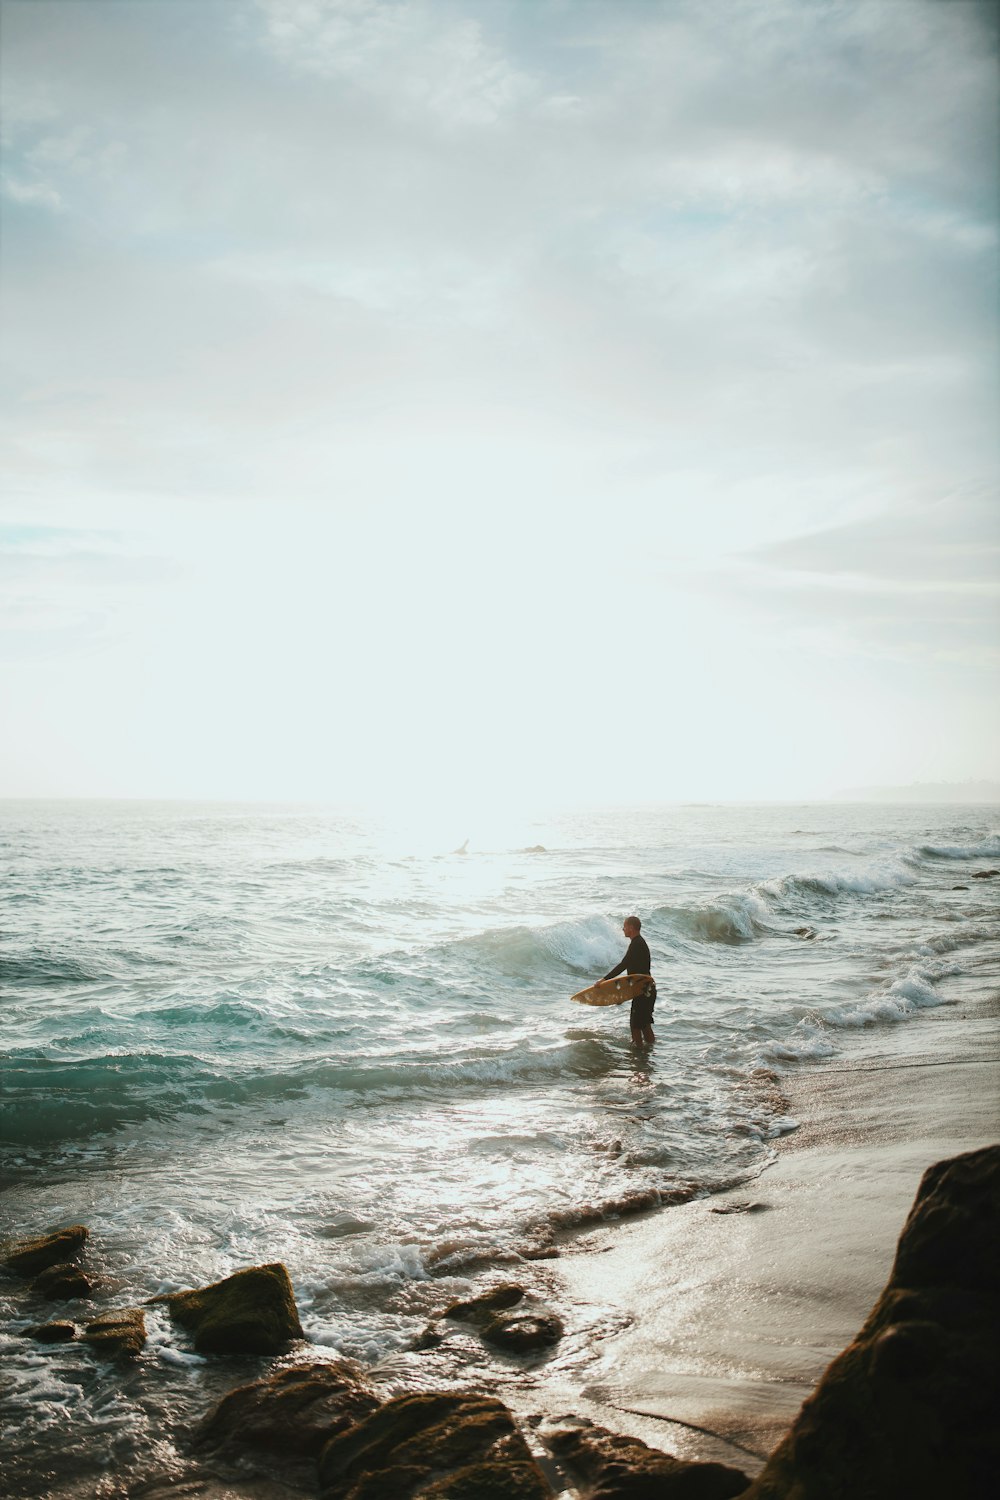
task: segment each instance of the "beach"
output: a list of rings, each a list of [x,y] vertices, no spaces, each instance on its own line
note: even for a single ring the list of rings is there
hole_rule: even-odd
[[[854,1337],[889,1277],[899,1236],[925,1170],[935,1162],[1000,1140],[1000,1032],[996,997],[969,1003],[957,1014],[935,1014],[916,1047],[890,1061],[874,1059],[781,1080],[800,1127],[780,1143],[778,1158],[750,1186],[590,1232],[565,1248],[555,1280],[583,1319],[592,1319],[597,1307],[628,1319],[626,1328],[579,1362],[549,1374],[530,1392],[508,1391],[511,1405],[555,1418],[573,1414],[686,1458],[725,1462],[755,1476],[827,1366]]]
[[[283,1361],[356,1361],[386,1394],[464,1388],[500,1394],[523,1419],[584,1418],[686,1458],[715,1459],[755,1473],[830,1360],[851,1340],[882,1287],[922,1172],[934,1162],[996,1138],[997,975],[1000,970],[996,809],[798,805],[634,808],[554,815],[468,840],[424,840],[325,808],[96,804],[5,804],[1,832],[10,856],[11,929],[0,937],[0,968],[7,994],[0,1233],[6,1241],[81,1222],[90,1230],[83,1265],[95,1284],[91,1300],[49,1303],[14,1276],[0,1281],[10,1493],[133,1495],[142,1485],[198,1478],[190,1436],[232,1385],[268,1374],[269,1361],[206,1357],[154,1298],[220,1281],[245,1268],[279,1261],[287,1268],[303,1333]],[[659,986],[652,1051],[632,1048],[625,1009],[575,1006],[569,997],[621,959],[625,913],[641,912]],[[556,1343],[527,1357],[503,1354],[442,1312],[501,1280],[522,1284],[527,1305],[559,1320]],[[29,1334],[40,1321],[145,1307],[147,1341],[127,1369],[96,1359],[80,1338],[42,1348]]]

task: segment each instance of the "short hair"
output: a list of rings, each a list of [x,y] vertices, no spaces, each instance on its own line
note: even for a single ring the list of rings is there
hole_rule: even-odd
[[[633,927],[637,932],[641,931],[641,920],[635,915],[626,917],[623,926]]]

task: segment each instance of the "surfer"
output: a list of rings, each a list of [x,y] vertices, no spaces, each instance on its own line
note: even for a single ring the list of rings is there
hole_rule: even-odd
[[[641,936],[641,922],[637,916],[628,916],[623,923],[623,933],[629,941],[629,946],[622,960],[603,978],[612,980],[624,971],[630,974],[651,974],[651,962],[650,951],[646,942]],[[632,1040],[635,1045],[651,1045],[655,1040],[652,1025],[656,994],[655,982],[651,978],[647,989],[631,1001],[630,1024]]]

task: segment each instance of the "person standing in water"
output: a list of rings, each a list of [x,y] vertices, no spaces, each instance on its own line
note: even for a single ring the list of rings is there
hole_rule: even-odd
[[[630,974],[651,975],[651,960],[649,947],[641,935],[641,922],[637,916],[628,916],[623,923],[623,932],[630,945],[621,961],[603,979],[615,978],[624,971]],[[634,999],[631,1004],[630,1023],[632,1040],[635,1045],[652,1045],[655,1039],[652,1025],[656,994],[655,982],[651,979],[645,991]]]

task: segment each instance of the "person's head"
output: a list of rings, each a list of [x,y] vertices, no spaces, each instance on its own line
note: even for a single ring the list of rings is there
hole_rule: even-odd
[[[623,931],[626,937],[630,939],[639,935],[641,928],[641,924],[640,919],[636,916],[628,916],[623,923]]]

